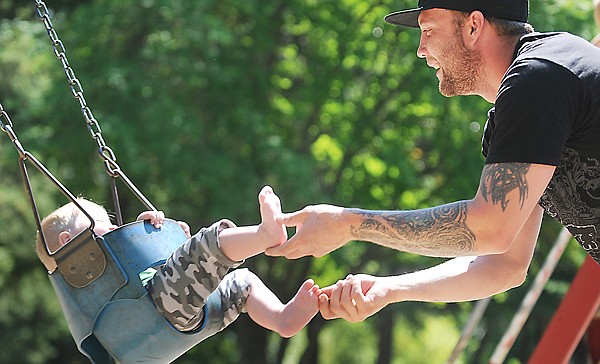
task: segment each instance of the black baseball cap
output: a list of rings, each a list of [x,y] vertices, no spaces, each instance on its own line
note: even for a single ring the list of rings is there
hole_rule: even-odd
[[[389,14],[384,17],[385,21],[394,25],[418,28],[418,17],[421,11],[436,8],[461,11],[469,13],[476,10],[480,11],[486,16],[509,20],[512,20],[526,23],[528,21],[529,7],[528,0],[418,0],[418,8],[400,11]]]

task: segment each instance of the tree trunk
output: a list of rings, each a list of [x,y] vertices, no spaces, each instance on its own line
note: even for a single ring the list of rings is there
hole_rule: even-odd
[[[320,315],[317,315],[309,324],[307,327],[308,331],[308,345],[300,360],[300,364],[313,364],[317,363],[318,357],[318,337],[320,332],[324,325],[325,321]]]
[[[377,326],[379,334],[378,353],[377,364],[387,364],[391,363],[393,342],[393,335],[392,335],[395,317],[392,310],[388,307],[380,311],[377,315]]]

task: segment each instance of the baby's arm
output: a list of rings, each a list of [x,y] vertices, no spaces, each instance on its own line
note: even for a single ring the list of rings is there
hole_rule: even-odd
[[[160,211],[144,211],[138,215],[136,220],[141,221],[149,221],[156,229],[161,228],[165,220],[165,216],[164,212]],[[187,237],[190,238],[191,236],[190,228],[188,224],[182,221],[176,221],[184,231]]]

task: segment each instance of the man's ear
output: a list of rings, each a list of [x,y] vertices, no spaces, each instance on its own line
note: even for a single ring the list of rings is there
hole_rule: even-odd
[[[59,245],[62,246],[69,242],[71,239],[70,233],[67,231],[63,231],[59,233],[58,238]]]
[[[485,17],[480,11],[476,10],[472,12],[467,18],[465,22],[465,35],[466,37],[465,42],[468,46],[474,44],[481,35],[485,22]]]

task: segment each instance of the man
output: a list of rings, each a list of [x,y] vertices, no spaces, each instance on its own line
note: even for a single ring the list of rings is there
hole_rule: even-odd
[[[523,284],[533,254],[544,211],[561,221],[590,255],[600,264],[600,50],[584,39],[565,33],[535,33],[528,23],[528,0],[420,0],[417,8],[386,15],[385,20],[391,24],[421,29],[420,44],[416,54],[436,70],[440,91],[444,96],[479,95],[495,106],[489,111],[483,139],[483,153],[486,158],[477,192],[472,199],[415,211],[371,211],[327,205],[310,206],[282,217],[284,224],[297,227],[297,234],[281,246],[268,250],[267,254],[296,258],[307,255],[322,256],[352,240],[364,240],[399,250],[423,255],[455,258],[429,269],[399,276],[379,277],[364,275],[351,276],[323,290],[320,300],[321,315],[326,318],[342,317],[350,321],[364,320],[390,303],[405,301],[443,301],[450,302],[480,299]]]

